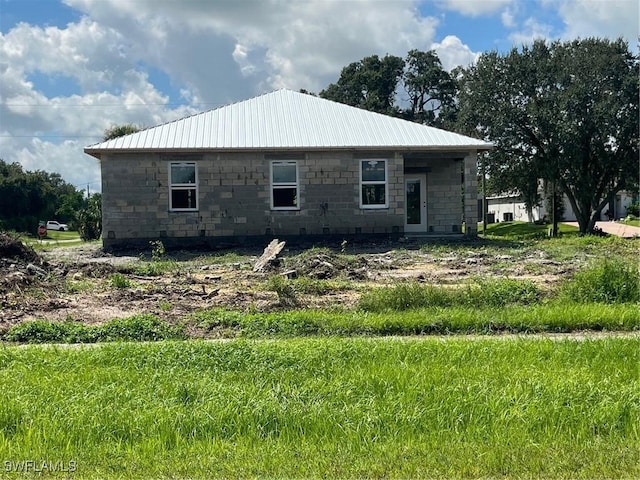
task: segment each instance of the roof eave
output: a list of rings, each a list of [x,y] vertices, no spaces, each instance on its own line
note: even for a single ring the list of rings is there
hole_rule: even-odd
[[[86,147],[83,152],[100,159],[103,154],[119,153],[174,153],[211,152],[218,153],[252,152],[306,151],[342,151],[346,150],[369,151],[391,150],[403,152],[422,151],[439,151],[443,150],[450,151],[489,151],[494,149],[494,145],[488,143],[483,145],[433,145],[429,146],[423,145],[393,145],[341,146],[307,146],[253,147],[234,147],[212,148],[208,147],[194,148],[96,148]]]

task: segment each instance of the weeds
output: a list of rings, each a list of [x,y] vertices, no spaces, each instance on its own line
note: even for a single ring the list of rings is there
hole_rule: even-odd
[[[537,286],[532,281],[526,280],[504,279],[478,279],[474,282],[460,287],[444,287],[421,284],[417,282],[403,282],[393,287],[377,288],[363,294],[360,300],[359,306],[363,311],[378,312],[392,310],[396,311],[430,307],[446,307],[481,306],[498,307],[513,304],[531,304],[541,300],[541,294]]]
[[[90,343],[110,341],[153,341],[171,339],[180,339],[185,338],[184,328],[180,326],[173,326],[151,315],[138,315],[133,317],[112,320],[104,324],[94,326],[72,321],[59,322],[39,321],[25,322],[10,328],[4,336],[4,341],[26,343]]]
[[[566,297],[575,302],[623,303],[628,302],[640,302],[640,277],[637,263],[630,263],[615,259],[607,259],[593,265],[586,269],[576,273],[572,279],[563,285],[562,292]]]
[[[267,290],[275,292],[278,296],[280,304],[284,306],[296,306],[298,303],[297,295],[294,287],[290,280],[286,279],[281,275],[272,275],[267,282]]]
[[[119,289],[123,289],[132,287],[133,282],[122,274],[120,273],[114,273],[110,278],[110,283],[111,287]]]

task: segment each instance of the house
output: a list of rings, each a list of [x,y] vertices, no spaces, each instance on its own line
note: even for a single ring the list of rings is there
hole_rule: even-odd
[[[490,149],[491,144],[469,137],[348,106],[313,96],[288,90],[280,90],[87,147],[85,152],[101,160],[103,211],[103,242],[105,248],[141,244],[157,238],[170,245],[197,243],[213,245],[231,240],[240,242],[252,237],[344,236],[401,235],[406,234],[461,235],[463,221],[468,235],[477,234],[477,189],[476,166],[477,152]]]
[[[528,211],[522,198],[519,193],[503,193],[505,194],[487,196],[485,200],[486,204],[487,223],[505,222],[512,221],[522,221],[531,223],[546,219],[550,221],[552,215],[548,212],[544,202]],[[633,203],[637,203],[637,194],[635,195],[631,192],[624,191],[619,193],[614,197],[613,205],[606,207],[602,210],[600,220],[609,220],[607,213],[610,212],[615,220],[626,217],[627,213],[627,208]],[[577,221],[577,218],[567,197],[563,194],[563,210],[562,221],[571,222]],[[480,219],[482,214],[482,199],[479,198],[479,213]],[[540,195],[543,196],[544,192],[540,191]]]

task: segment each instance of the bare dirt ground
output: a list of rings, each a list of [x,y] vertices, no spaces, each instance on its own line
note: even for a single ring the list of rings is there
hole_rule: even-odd
[[[286,248],[264,271],[254,272],[252,268],[262,253],[262,248],[210,252],[174,252],[152,259],[150,251],[115,255],[105,254],[97,244],[55,248],[39,253],[23,246],[17,247],[4,237],[0,239],[0,332],[19,322],[36,319],[58,321],[66,319],[88,323],[98,323],[139,314],[152,314],[174,323],[199,310],[220,307],[242,310],[272,311],[282,308],[277,294],[268,287],[269,278],[276,275],[305,279],[309,282],[323,283],[330,288],[310,288],[296,296],[300,306],[311,308],[355,306],[362,292],[374,286],[389,285],[408,279],[440,285],[457,285],[470,278],[495,276],[530,279],[549,289],[561,278],[579,267],[580,261],[558,262],[541,250],[514,247],[497,251],[485,248],[482,244],[438,244],[431,247],[414,243],[390,242],[354,246],[336,245],[329,248]]]

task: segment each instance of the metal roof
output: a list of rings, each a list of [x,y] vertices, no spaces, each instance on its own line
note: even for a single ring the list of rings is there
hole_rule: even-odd
[[[371,149],[401,148],[406,149],[467,149],[486,150],[492,148],[491,144],[474,138],[353,107],[310,95],[282,89],[244,101],[201,113],[87,147],[83,151],[96,156],[114,151],[237,150],[320,149],[354,148]]]

